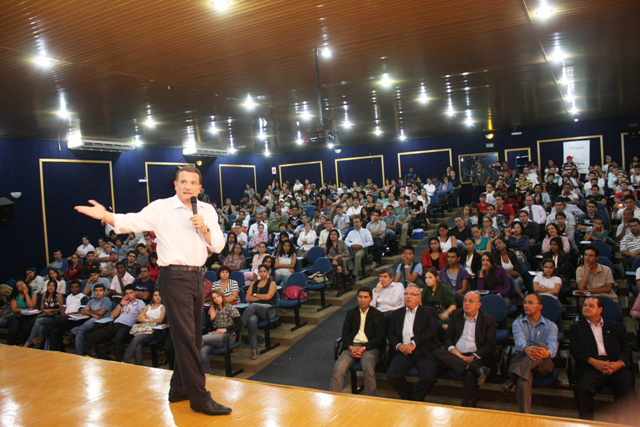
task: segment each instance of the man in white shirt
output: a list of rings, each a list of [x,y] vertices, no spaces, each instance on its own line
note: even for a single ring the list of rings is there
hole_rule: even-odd
[[[366,248],[373,246],[373,239],[370,232],[368,230],[361,227],[362,223],[360,217],[356,216],[353,220],[354,229],[347,236],[344,241],[346,245],[352,249],[354,260],[354,273],[356,277],[361,277],[362,271],[362,263],[366,255]]]
[[[359,217],[362,210],[362,207],[358,198],[356,196],[353,201],[353,206],[352,206],[348,209],[346,213],[349,217],[352,222],[354,218]]]
[[[631,235],[631,229],[630,231],[629,221],[634,218],[633,214],[633,210],[629,209],[623,209],[623,217],[620,224],[618,226],[616,232],[616,237],[619,242],[626,236]]]
[[[111,282],[111,286],[108,292],[107,291],[107,296],[116,302],[123,297],[124,293],[124,289],[126,285],[132,284],[136,279],[126,271],[126,265],[122,262],[118,262],[116,266],[117,274],[113,278]]]
[[[483,384],[490,372],[490,367],[495,365],[493,356],[496,348],[496,323],[492,317],[479,311],[482,304],[480,296],[476,291],[470,291],[465,294],[463,301],[463,310],[457,309],[451,314],[443,346],[435,349],[434,354],[437,363],[454,370],[458,375],[462,376],[464,395],[461,406],[468,407],[475,407],[479,397],[479,386]]]
[[[624,197],[624,204],[621,208],[620,204],[616,204],[614,207],[613,215],[615,219],[621,220],[623,216],[623,212],[626,208],[632,210],[634,217],[640,219],[640,209],[636,205],[636,198],[632,195],[628,195]]]
[[[258,227],[260,224],[264,224],[266,229],[267,228],[266,219],[266,212],[264,212],[264,213],[256,215],[256,222],[250,226],[248,233],[248,240],[251,241],[251,240],[254,236],[258,234]]]
[[[542,206],[534,204],[533,196],[528,195],[525,200],[525,206],[522,210],[527,211],[531,220],[539,225],[545,225],[547,217],[546,211]]]
[[[386,223],[380,220],[380,211],[374,210],[371,214],[372,221],[366,226],[367,230],[371,233],[373,240],[373,268],[375,268],[381,264],[381,260],[383,248],[383,241],[386,231]]]
[[[556,212],[564,212],[567,218],[567,222],[574,227],[576,226],[576,220],[573,214],[570,213],[565,210],[566,204],[564,200],[557,198],[554,203],[554,207],[551,213],[547,217],[546,221],[546,225],[551,223],[556,222]]]
[[[350,221],[349,216],[345,213],[343,213],[343,206],[336,206],[336,214],[333,220],[333,223],[336,229],[341,232],[341,234],[345,232],[350,226]]]
[[[393,311],[402,307],[404,307],[404,287],[401,283],[393,281],[393,274],[391,270],[387,268],[382,268],[379,272],[379,281],[373,291],[373,297],[370,305],[376,308],[385,314],[385,317],[389,320]]]
[[[486,183],[486,193],[485,191],[486,202],[490,204],[495,205],[496,201],[494,193],[494,189],[492,184],[488,183],[487,185]]]
[[[319,237],[319,241],[318,245],[324,249],[326,249],[326,242],[328,238],[329,234],[329,233],[333,228],[333,224],[331,221],[327,220],[324,225],[325,229],[320,232]],[[342,240],[342,235],[338,229],[337,232],[338,230],[339,239]]]
[[[137,213],[113,214],[92,199],[89,206],[75,206],[78,212],[113,225],[117,232],[153,230],[158,236],[159,289],[172,333],[176,365],[171,379],[168,399],[170,403],[189,399],[192,410],[209,415],[229,414],[231,409],[214,401],[206,389],[204,372],[200,360],[202,308],[204,299],[202,267],[205,263],[209,251],[218,253],[224,248],[225,240],[218,224],[218,217],[212,205],[197,201],[196,197],[202,186],[202,175],[196,167],[188,166],[178,170],[174,184],[176,193],[174,197],[156,200]],[[191,197],[197,202],[197,213],[192,210]]]
[[[242,247],[246,249],[248,244],[248,239],[249,241],[247,234],[242,231],[242,227],[240,224],[236,223],[234,226],[233,230],[236,234],[236,240]]]
[[[534,186],[539,183],[539,180],[538,175],[536,171],[531,171],[529,167],[524,167],[523,169],[526,179],[530,180],[532,184],[532,186]]]

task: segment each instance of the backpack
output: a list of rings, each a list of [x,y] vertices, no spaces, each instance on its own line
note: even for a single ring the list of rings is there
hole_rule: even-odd
[[[425,281],[424,280],[421,276],[418,276],[414,283],[420,287],[422,289],[423,289],[427,286]],[[406,279],[405,269],[401,268],[401,275],[400,280],[404,287],[406,288],[408,284],[407,277]],[[410,273],[413,273],[418,263],[414,261],[410,269]],[[402,267],[403,263],[399,264]]]
[[[305,299],[309,296],[308,295],[306,291],[302,290],[302,287],[298,286],[290,286],[285,289],[283,296],[283,300],[292,300]]]

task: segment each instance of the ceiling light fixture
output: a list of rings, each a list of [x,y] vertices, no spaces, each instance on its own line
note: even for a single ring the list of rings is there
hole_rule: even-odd
[[[466,115],[465,124],[470,127],[473,126],[473,120],[471,112],[471,110],[467,109],[466,111]]]
[[[215,116],[211,116],[211,121],[210,132],[214,135],[218,134],[219,131],[218,130],[215,123]]]
[[[217,10],[220,12],[224,12],[225,11],[229,8],[230,4],[231,3],[227,0],[216,0],[212,1],[212,6]]]
[[[550,18],[553,12],[553,10],[549,5],[546,0],[541,0],[539,8],[537,9],[536,16],[537,17],[543,20]]]
[[[376,136],[380,136],[384,133],[383,132],[378,125],[377,127],[376,125],[374,132],[374,133]]]
[[[404,130],[402,129],[401,128],[400,133],[399,137],[398,137],[400,141],[404,141],[408,138],[407,137],[404,133]]]
[[[141,147],[143,143],[143,142],[140,137],[140,136],[136,134],[134,137],[134,143],[135,147]]]
[[[41,54],[36,56],[33,60],[35,64],[39,67],[44,69],[48,69],[52,67],[53,61],[49,58]]]
[[[244,105],[246,109],[251,110],[255,109],[256,104],[255,103],[253,100],[252,96],[249,94],[248,94],[244,103]]]
[[[387,88],[392,86],[393,82],[393,81],[389,75],[388,73],[384,73],[381,78],[380,83],[382,86]]]
[[[424,84],[421,84],[419,101],[424,104],[428,104],[429,102],[429,101],[426,90]]]
[[[330,48],[329,47],[325,47],[321,49],[321,54],[323,58],[328,59],[332,57],[332,52]]]

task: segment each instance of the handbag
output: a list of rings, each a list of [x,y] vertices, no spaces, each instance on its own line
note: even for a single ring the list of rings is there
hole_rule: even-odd
[[[148,323],[137,323],[133,325],[130,331],[130,334],[135,336],[143,334],[152,334],[153,332],[153,326],[154,328],[156,326],[156,322],[150,322]]]

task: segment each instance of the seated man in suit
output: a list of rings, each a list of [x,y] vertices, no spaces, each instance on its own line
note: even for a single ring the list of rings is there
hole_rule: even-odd
[[[371,396],[375,394],[376,385],[375,368],[380,354],[386,344],[386,334],[384,317],[380,311],[370,305],[372,298],[372,290],[366,286],[362,286],[358,291],[357,297],[359,306],[349,310],[348,309],[342,331],[342,342],[345,348],[336,361],[331,379],[331,389],[335,392],[341,392],[344,387],[344,378],[347,371],[356,361],[361,361],[364,377],[364,394]]]
[[[387,378],[401,398],[405,400],[424,401],[427,394],[435,384],[437,380],[438,370],[433,355],[433,350],[438,347],[437,332],[437,325],[435,310],[431,307],[420,305],[422,293],[420,288],[414,284],[409,284],[405,291],[405,307],[395,310],[392,315],[388,336],[392,357],[390,365],[387,371]],[[412,367],[418,367],[419,378],[415,388],[405,379]]]
[[[571,324],[569,333],[570,339],[570,352],[576,362],[575,373],[576,383],[574,389],[574,395],[580,419],[594,420],[593,396],[604,386],[608,386],[613,390],[616,401],[621,402],[634,402],[621,411],[615,412],[633,416],[629,412],[633,407],[637,408],[637,396],[634,390],[634,375],[632,369],[632,352],[627,337],[627,332],[623,324],[602,319],[603,304],[599,298],[592,297],[585,300],[582,311],[583,318],[577,322]],[[627,419],[628,424],[634,424],[631,419]]]
[[[520,317],[513,322],[512,329],[515,343],[514,354],[508,369],[510,379],[498,387],[505,395],[516,385],[516,396],[520,413],[531,413],[532,387],[533,376],[544,377],[553,372],[554,367],[552,359],[556,354],[558,347],[558,328],[556,324],[541,315],[543,305],[540,296],[532,292],[525,297],[524,308],[525,315]]]
[[[463,301],[463,309],[456,309],[451,315],[443,345],[434,351],[434,355],[438,363],[452,369],[463,378],[464,395],[461,406],[470,407],[475,407],[478,400],[479,386],[483,384],[490,372],[490,367],[496,367],[493,358],[496,347],[496,323],[492,317],[479,311],[482,304],[480,296],[476,291],[470,291],[465,294]]]

